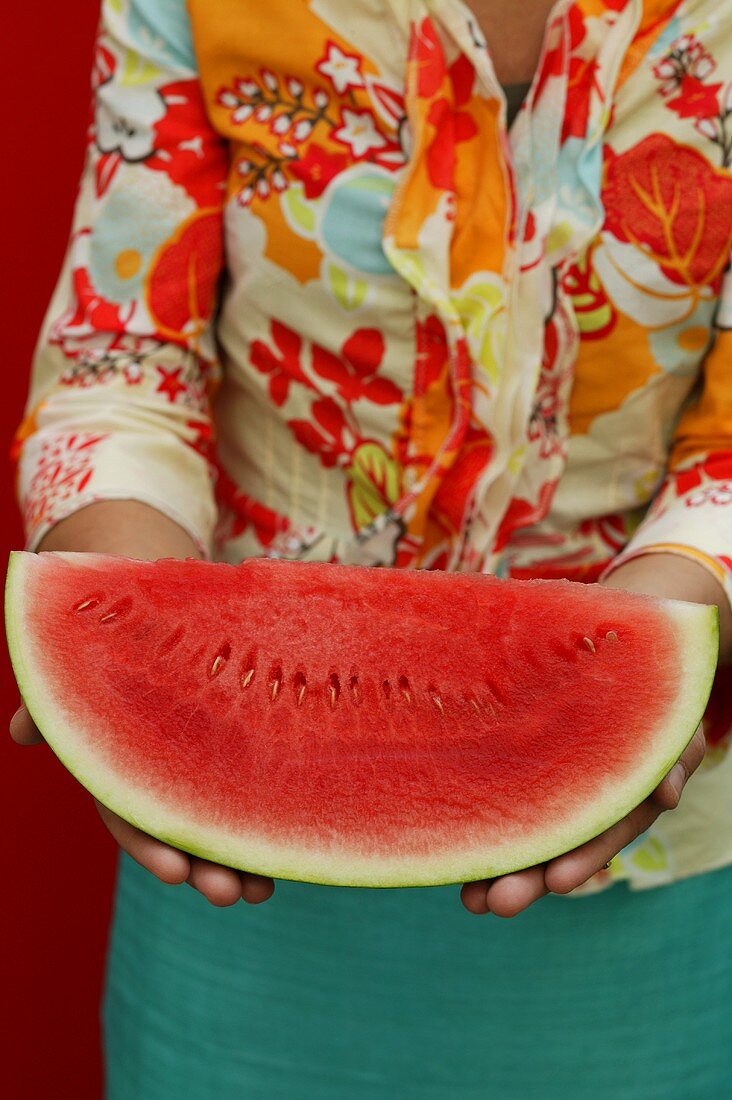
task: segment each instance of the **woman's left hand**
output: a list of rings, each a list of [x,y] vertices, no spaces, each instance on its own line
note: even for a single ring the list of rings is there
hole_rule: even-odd
[[[701,763],[706,748],[701,725],[679,760],[650,796],[617,824],[587,843],[546,863],[490,880],[467,883],[461,889],[461,901],[469,912],[478,915],[490,913],[503,917],[515,916],[549,893],[566,894],[582,885],[603,868],[626,846],[649,828],[662,812],[677,808],[685,783]],[[732,611],[723,589],[710,572],[696,562],[677,555],[654,553],[630,561],[611,574],[604,583],[609,586],[660,597],[717,605],[720,610],[721,663],[729,662],[732,645]]]

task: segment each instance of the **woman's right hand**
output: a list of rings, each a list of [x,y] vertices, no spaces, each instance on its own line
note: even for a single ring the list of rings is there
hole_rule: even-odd
[[[274,887],[270,879],[221,866],[197,857],[193,857],[150,836],[127,822],[94,798],[95,804],[102,820],[122,850],[164,883],[172,885],[188,884],[203,894],[212,905],[221,907],[233,905],[241,899],[253,904],[261,903],[272,895]],[[10,725],[11,736],[17,744],[27,746],[45,743],[25,706],[21,706],[12,718]]]
[[[55,526],[42,542],[39,550],[110,553],[150,560],[162,557],[201,557],[191,537],[172,521],[151,507],[131,501],[98,502],[75,513]],[[95,803],[102,820],[123,851],[163,882],[172,885],[188,884],[203,894],[212,905],[220,907],[233,905],[241,899],[251,904],[258,904],[273,896],[274,885],[271,879],[219,865],[183,852],[148,835],[126,821],[95,799]],[[21,705],[10,722],[10,735],[17,744],[27,746],[45,743],[25,706]]]

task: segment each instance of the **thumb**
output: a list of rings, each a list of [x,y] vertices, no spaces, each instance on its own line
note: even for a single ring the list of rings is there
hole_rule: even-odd
[[[10,734],[12,738],[17,744],[24,745],[31,745],[43,743],[44,739],[37,728],[25,706],[21,705],[12,718],[10,724]]]

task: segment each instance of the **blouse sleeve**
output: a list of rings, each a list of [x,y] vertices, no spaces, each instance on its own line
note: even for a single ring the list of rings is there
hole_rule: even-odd
[[[212,323],[222,265],[222,211],[227,170],[227,151],[207,119],[195,67],[184,0],[133,0],[122,6],[112,0],[103,0],[92,82],[93,96],[88,146],[66,259],[37,344],[25,417],[17,433],[18,487],[29,549],[33,549],[52,525],[89,503],[100,500],[133,499],[150,504],[180,524],[208,554],[216,515],[212,487],[210,400],[218,372]]]
[[[691,402],[682,414],[675,431],[667,475],[648,512],[625,549],[605,572],[605,576],[631,558],[653,552],[671,552],[691,558],[706,567],[722,584],[732,603],[732,277],[731,273],[726,280],[719,306],[714,343],[707,354],[700,384]]]

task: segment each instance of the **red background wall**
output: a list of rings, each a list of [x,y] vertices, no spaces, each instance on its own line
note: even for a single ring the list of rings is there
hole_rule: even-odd
[[[63,770],[46,747],[20,748],[3,732],[19,700],[4,647],[0,645],[0,761],[2,821],[3,910],[6,926],[1,937],[3,990],[8,1017],[4,1025],[0,1092],[9,1100],[97,1100],[102,1094],[98,1012],[116,854],[89,798]],[[23,546],[7,455],[10,438],[20,417],[35,338],[63,257],[82,158],[88,109],[91,48],[98,15],[98,0],[13,0],[3,6],[0,63],[2,126],[0,300],[2,395],[0,402],[0,531],[3,575],[9,549]]]

